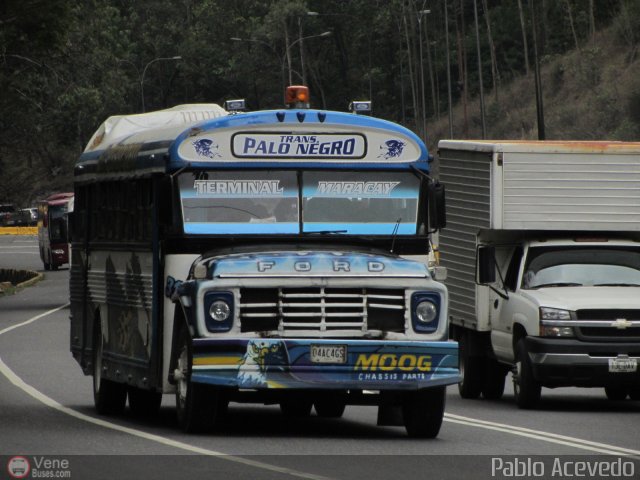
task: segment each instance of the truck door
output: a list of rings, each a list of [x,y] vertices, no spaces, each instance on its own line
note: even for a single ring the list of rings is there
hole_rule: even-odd
[[[517,289],[523,253],[522,245],[514,246],[496,247],[496,262],[500,270],[498,277],[498,290],[502,295],[494,290],[490,292],[491,341],[494,352],[499,359],[513,361],[513,352],[512,341],[514,320],[517,316],[519,300],[515,293]]]

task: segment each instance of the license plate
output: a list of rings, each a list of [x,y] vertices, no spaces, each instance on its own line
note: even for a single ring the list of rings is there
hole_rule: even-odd
[[[310,350],[310,358],[312,363],[327,363],[342,364],[346,363],[347,353],[346,345],[313,345],[312,343]]]
[[[612,359],[609,359],[609,372],[622,373],[631,373],[637,371],[637,359],[633,358],[616,358]]]

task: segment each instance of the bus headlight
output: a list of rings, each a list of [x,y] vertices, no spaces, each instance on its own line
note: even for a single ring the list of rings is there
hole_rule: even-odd
[[[204,297],[205,321],[207,330],[211,332],[225,332],[231,329],[233,322],[233,294],[230,292],[207,292]]]
[[[426,300],[419,303],[416,307],[416,316],[419,321],[423,323],[429,323],[433,321],[437,316],[437,307],[432,301]]]
[[[209,313],[212,319],[219,322],[224,322],[229,318],[231,310],[229,305],[225,301],[221,300],[218,300],[211,304],[209,309]]]
[[[412,321],[414,331],[420,333],[432,333],[436,331],[438,327],[438,322],[440,310],[440,297],[437,293],[425,292],[417,292],[413,294],[411,303],[412,307]]]

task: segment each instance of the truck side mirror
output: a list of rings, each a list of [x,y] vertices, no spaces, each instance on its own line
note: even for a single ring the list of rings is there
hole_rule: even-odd
[[[429,185],[428,190],[428,203],[429,223],[430,229],[437,230],[446,227],[445,193],[445,189],[444,185],[438,182],[436,182]]]
[[[483,285],[484,285],[496,282],[495,257],[495,248],[491,246],[482,246],[478,247],[477,256],[477,283]]]

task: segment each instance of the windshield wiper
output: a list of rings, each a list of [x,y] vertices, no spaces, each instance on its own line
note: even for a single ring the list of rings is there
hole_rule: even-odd
[[[636,287],[640,286],[640,284],[632,283],[603,283],[601,284],[595,284],[592,286],[611,286],[618,287],[616,286],[625,287]]]
[[[535,289],[551,287],[561,287],[578,286],[582,286],[584,285],[580,283],[570,282],[555,282],[553,283],[549,283],[537,285],[529,287],[531,289]]]

